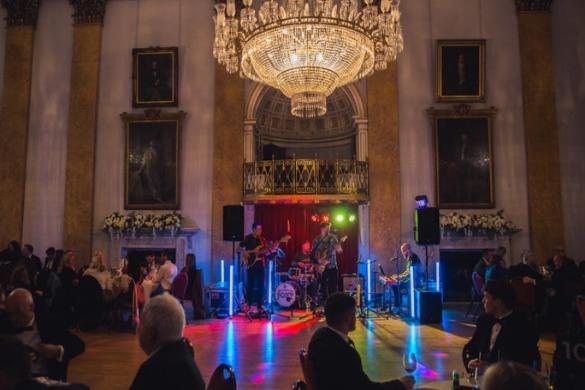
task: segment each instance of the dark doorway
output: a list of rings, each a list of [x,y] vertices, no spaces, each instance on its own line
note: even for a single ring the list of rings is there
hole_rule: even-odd
[[[483,249],[466,249],[464,250],[441,250],[440,254],[441,262],[441,276],[443,287],[444,300],[454,302],[469,301],[471,292],[472,284],[471,275],[476,262],[481,258]]]

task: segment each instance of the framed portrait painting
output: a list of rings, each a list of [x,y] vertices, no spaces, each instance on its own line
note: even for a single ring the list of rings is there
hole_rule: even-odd
[[[436,66],[437,72],[436,76],[437,84],[437,100],[440,102],[464,102],[485,101],[486,57],[486,45],[485,40],[439,40],[437,43],[437,62]]]
[[[180,205],[179,197],[180,191],[180,166],[180,144],[182,121],[185,115],[182,111],[175,113],[166,113],[155,110],[147,110],[146,113],[133,114],[123,113],[121,117],[124,123],[126,143],[125,154],[125,209],[178,209]]]
[[[133,50],[133,107],[139,107],[172,106],[178,106],[178,47],[134,48]]]
[[[493,120],[497,110],[494,108],[473,110],[467,105],[462,104],[452,109],[429,109],[428,113],[432,122],[435,148],[436,196],[438,207],[445,209],[466,209],[493,208],[495,204],[494,193],[494,178],[492,139],[492,132]]]

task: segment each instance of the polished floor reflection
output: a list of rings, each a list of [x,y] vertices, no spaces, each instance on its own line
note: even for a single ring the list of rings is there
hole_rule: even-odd
[[[231,320],[212,320],[189,324],[185,333],[195,346],[196,360],[205,378],[209,378],[214,368],[220,363],[227,363],[235,368],[239,389],[288,389],[294,380],[302,377],[298,361],[298,352],[301,347],[306,347],[314,330],[323,325],[322,320],[312,319],[285,321],[275,317],[273,321],[261,320],[250,322],[242,318]],[[419,384],[449,379],[453,369],[462,370],[461,355],[462,347],[475,328],[461,313],[461,307],[445,310],[443,323],[439,325],[425,325],[411,324],[405,319],[370,319],[358,322],[356,331],[351,335],[361,356],[366,371],[374,380],[382,380],[401,376],[405,374],[402,364],[403,353],[415,353],[418,361],[418,368],[414,374]],[[137,336],[126,333],[100,331],[80,334],[87,344],[86,353],[71,363],[69,381],[87,383],[93,390],[110,389],[127,389],[140,364],[145,358],[138,345]],[[545,338],[539,343],[544,362],[550,362],[554,345]]]

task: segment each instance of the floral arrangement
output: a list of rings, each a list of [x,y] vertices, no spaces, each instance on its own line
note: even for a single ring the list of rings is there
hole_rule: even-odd
[[[448,233],[471,235],[513,235],[521,230],[510,220],[504,218],[504,209],[492,214],[461,214],[456,212],[452,212],[446,215],[440,215],[440,222],[442,233]]]
[[[155,236],[157,232],[169,231],[173,235],[180,231],[183,216],[176,212],[161,215],[147,214],[146,215],[135,212],[124,214],[118,212],[114,212],[105,218],[102,230],[111,235],[115,234],[119,235],[128,234],[136,235],[141,233],[141,231],[146,231],[150,232]]]

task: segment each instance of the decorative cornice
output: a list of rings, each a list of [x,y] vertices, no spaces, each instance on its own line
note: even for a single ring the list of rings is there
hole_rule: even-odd
[[[7,17],[5,18],[8,26],[36,26],[37,19],[40,0],[2,0],[1,2],[3,7],[7,9]]]
[[[106,0],[69,0],[70,4],[74,7],[74,11],[73,16],[75,24],[103,24],[106,8]]]
[[[551,9],[551,5],[554,0],[515,0],[516,6],[518,12],[544,11],[549,12]]]

